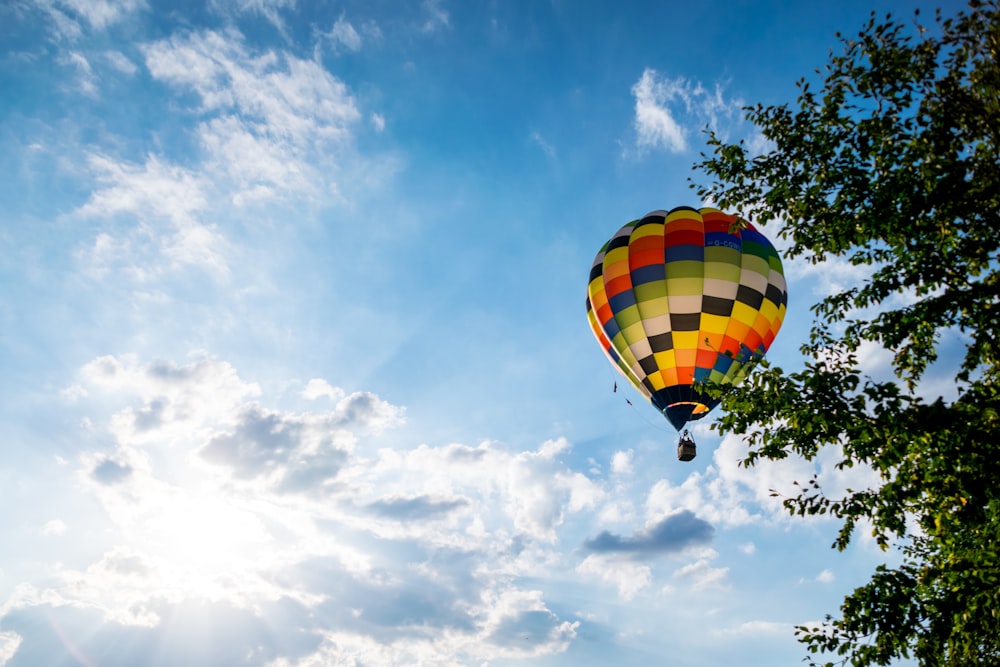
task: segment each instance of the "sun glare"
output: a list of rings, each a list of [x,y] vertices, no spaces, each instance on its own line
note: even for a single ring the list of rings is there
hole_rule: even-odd
[[[263,522],[251,508],[241,505],[234,499],[207,492],[178,491],[170,494],[164,503],[148,514],[140,535],[142,543],[136,545],[165,567],[172,579],[171,586],[192,587],[202,594],[207,594],[206,587],[239,577],[241,573],[258,570],[264,563],[270,536]]]

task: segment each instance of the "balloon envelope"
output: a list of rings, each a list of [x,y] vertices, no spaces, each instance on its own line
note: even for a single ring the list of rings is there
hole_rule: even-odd
[[[679,431],[689,421],[703,417],[720,401],[697,389],[695,384],[733,384],[742,380],[749,368],[747,362],[763,356],[773,341],[783,321],[787,305],[787,288],[779,255],[771,243],[751,225],[713,208],[678,207],[668,211],[655,211],[622,227],[599,251],[592,266],[587,297],[587,313],[592,330],[612,363]]]

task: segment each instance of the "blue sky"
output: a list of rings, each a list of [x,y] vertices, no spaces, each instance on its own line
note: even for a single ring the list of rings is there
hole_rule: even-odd
[[[742,104],[793,101],[796,81],[824,63],[837,31],[855,32],[873,9],[911,15],[915,2],[449,2],[256,0],[157,3],[140,0],[15,0],[0,6],[0,438],[0,666],[255,665],[273,667],[336,665],[772,665],[799,662],[792,626],[820,620],[885,557],[863,534],[845,553],[832,552],[833,522],[787,518],[770,492],[816,471],[829,492],[872,482],[866,473],[792,461],[743,470],[741,440],[696,426],[700,456],[688,465],[675,460],[676,433],[637,394],[611,390],[617,378],[588,330],[584,291],[593,254],[620,225],[652,210],[699,203],[687,185],[708,124],[733,140],[761,141],[738,113]],[[865,276],[833,260],[820,267],[788,263],[789,317],[768,357],[794,369],[813,300]],[[869,347],[864,359],[874,374],[887,372],[888,353]]]

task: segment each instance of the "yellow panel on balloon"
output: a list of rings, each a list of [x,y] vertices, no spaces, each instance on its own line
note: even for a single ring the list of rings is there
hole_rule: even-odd
[[[682,350],[694,350],[698,349],[699,331],[674,331],[672,334],[675,352]],[[677,363],[683,365],[678,358]]]
[[[751,307],[741,302],[737,301],[733,306],[732,319],[744,324],[750,328],[756,320],[758,315],[758,311]]]
[[[702,332],[721,335],[725,335],[730,318],[706,313],[701,313],[700,328]]]

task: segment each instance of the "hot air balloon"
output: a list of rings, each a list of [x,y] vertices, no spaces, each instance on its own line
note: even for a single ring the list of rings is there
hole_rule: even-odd
[[[771,243],[751,224],[713,208],[678,207],[668,211],[654,211],[621,227],[596,255],[591,271],[586,301],[588,320],[597,339],[615,367],[682,435],[677,454],[681,461],[695,458],[695,445],[684,425],[703,417],[720,402],[698,388],[707,384],[736,384],[744,378],[753,360],[760,359],[769,348],[783,322],[787,305],[787,288],[780,257]]]

